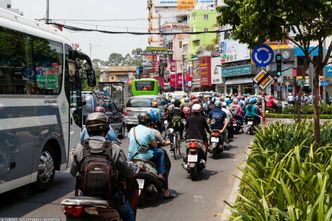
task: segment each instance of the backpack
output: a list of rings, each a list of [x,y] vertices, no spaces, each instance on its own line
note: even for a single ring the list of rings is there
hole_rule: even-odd
[[[84,142],[83,149],[83,155],[82,159],[79,164],[80,168],[79,175],[77,181],[77,187],[82,191],[83,195],[88,196],[97,196],[105,198],[109,198],[113,195],[117,178],[117,173],[112,162],[111,161],[112,145],[110,141],[102,141],[90,138]]]
[[[178,129],[180,128],[182,123],[181,118],[181,113],[182,113],[180,109],[177,108],[173,110],[172,126],[174,129]]]
[[[237,106],[232,106],[230,110],[233,116],[237,116],[238,114],[238,110]]]
[[[151,119],[151,121],[152,123],[157,122],[157,117],[156,110],[151,109],[149,112]]]

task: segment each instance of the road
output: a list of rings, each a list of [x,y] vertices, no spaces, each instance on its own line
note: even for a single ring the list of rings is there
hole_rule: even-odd
[[[139,208],[137,220],[161,221],[178,220],[189,220],[193,221],[212,220],[221,220],[222,216],[222,212],[225,206],[224,200],[228,199],[232,190],[235,177],[238,173],[238,166],[246,157],[247,147],[252,137],[245,134],[235,136],[231,149],[222,153],[218,159],[208,158],[207,167],[201,174],[199,181],[192,181],[183,169],[181,165],[182,159],[175,160],[171,155],[172,167],[170,177],[170,188],[176,195],[175,199],[167,200],[162,200],[155,204],[143,208]],[[41,193],[30,193],[28,188],[22,188],[0,195],[0,217],[40,217],[65,218],[60,208],[60,202],[65,198],[73,195],[74,184],[74,180],[68,172],[57,172],[53,186],[48,191]],[[126,138],[122,140],[122,146],[127,152],[128,142]]]

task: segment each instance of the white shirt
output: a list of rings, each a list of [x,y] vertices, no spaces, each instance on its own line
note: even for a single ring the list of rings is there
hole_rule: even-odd
[[[231,111],[227,109],[222,107],[222,111],[224,111],[226,113],[227,117],[228,123],[232,120],[233,116],[231,112],[229,112]]]

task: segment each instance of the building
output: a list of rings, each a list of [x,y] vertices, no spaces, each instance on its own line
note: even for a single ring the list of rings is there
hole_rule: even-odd
[[[122,82],[126,82],[130,83],[133,78],[134,78],[136,71],[136,66],[114,66],[110,67],[107,67],[101,70],[100,77],[100,82],[117,82],[121,81]]]
[[[19,11],[19,9],[13,8],[12,7],[11,0],[1,0],[0,3],[0,7],[11,11],[21,15],[23,16],[23,12]]]

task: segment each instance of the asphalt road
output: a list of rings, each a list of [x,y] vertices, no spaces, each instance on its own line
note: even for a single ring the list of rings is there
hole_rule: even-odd
[[[222,213],[225,206],[224,201],[229,199],[238,171],[238,167],[244,160],[246,156],[247,147],[252,137],[245,134],[235,136],[231,149],[222,153],[218,159],[208,158],[207,168],[202,171],[198,181],[192,181],[181,165],[182,159],[175,160],[170,154],[172,165],[170,176],[170,188],[176,195],[175,199],[167,200],[161,200],[155,204],[147,206],[143,208],[139,208],[137,220],[160,221],[166,221],[189,220],[193,221],[212,220],[220,220],[224,217]],[[60,218],[64,220],[65,217],[62,212],[60,206],[60,202],[65,198],[73,195],[74,183],[74,178],[67,172],[57,172],[53,186],[48,191],[40,193],[30,193],[28,188],[22,188],[0,195],[0,218],[5,217],[37,217]],[[127,151],[128,143],[127,138],[122,140],[122,147]]]

